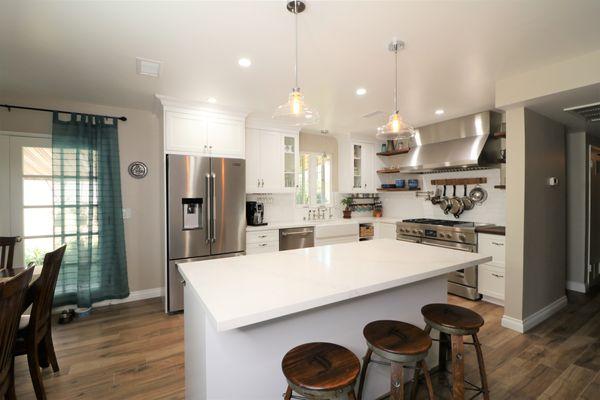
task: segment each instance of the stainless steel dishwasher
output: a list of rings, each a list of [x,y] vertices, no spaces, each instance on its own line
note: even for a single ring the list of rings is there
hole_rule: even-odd
[[[301,248],[314,247],[314,227],[298,227],[294,228],[279,229],[279,250],[281,251]]]

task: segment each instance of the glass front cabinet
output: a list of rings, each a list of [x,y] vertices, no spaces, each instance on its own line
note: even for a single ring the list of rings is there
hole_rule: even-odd
[[[297,185],[296,167],[299,162],[299,139],[298,135],[282,135],[283,150],[282,148],[283,156],[283,183],[284,191],[294,192]]]

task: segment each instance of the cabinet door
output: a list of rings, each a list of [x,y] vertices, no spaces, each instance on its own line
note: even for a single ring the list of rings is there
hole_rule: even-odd
[[[373,145],[369,143],[365,143],[361,145],[362,147],[361,163],[362,167],[362,192],[375,192],[374,182],[373,157]]]
[[[281,151],[283,155],[283,159],[282,163],[283,167],[283,189],[287,192],[294,192],[296,187],[296,168],[299,161],[298,136],[292,135],[282,135],[282,147]]]
[[[396,239],[396,225],[392,223],[382,222],[380,222],[376,224],[376,238],[385,239]]]
[[[207,152],[207,120],[205,116],[201,114],[174,112],[169,111],[165,113],[165,152],[170,153],[203,154]]]
[[[267,131],[261,131],[259,138],[259,150],[260,154],[259,161],[259,171],[260,187],[261,191],[271,193],[277,193],[283,190],[282,158],[281,157],[281,137],[279,133]]]
[[[364,172],[362,158],[364,153],[363,150],[363,145],[358,143],[352,143],[351,147],[352,171],[352,192],[362,192],[364,183],[363,176]]]
[[[209,153],[213,156],[239,158],[244,158],[244,147],[245,137],[244,132],[245,126],[242,120],[215,117],[207,120],[208,142]]]
[[[259,171],[260,169],[260,130],[247,128],[245,135],[246,139],[245,142],[246,170],[246,193],[256,193],[261,192]]]

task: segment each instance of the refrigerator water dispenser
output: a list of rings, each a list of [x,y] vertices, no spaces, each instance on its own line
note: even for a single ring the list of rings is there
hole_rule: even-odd
[[[182,201],[183,225],[183,230],[193,230],[202,228],[202,208],[203,198],[183,198]]]

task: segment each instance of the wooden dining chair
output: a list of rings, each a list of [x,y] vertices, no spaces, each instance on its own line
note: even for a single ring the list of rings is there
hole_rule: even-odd
[[[52,340],[51,321],[51,315],[54,293],[60,268],[66,247],[65,244],[54,251],[46,254],[41,274],[32,287],[33,293],[28,298],[32,299],[31,315],[22,315],[15,346],[15,356],[27,355],[30,374],[37,399],[46,399],[40,368],[51,365],[54,372],[58,372],[59,368]]]
[[[16,276],[0,283],[0,399],[16,399],[14,383],[14,362],[13,351],[21,313],[21,309],[34,268],[30,268]]]
[[[12,237],[0,237],[0,269],[8,268],[12,268],[13,264],[14,250],[16,243],[21,241],[21,237],[17,236]]]

